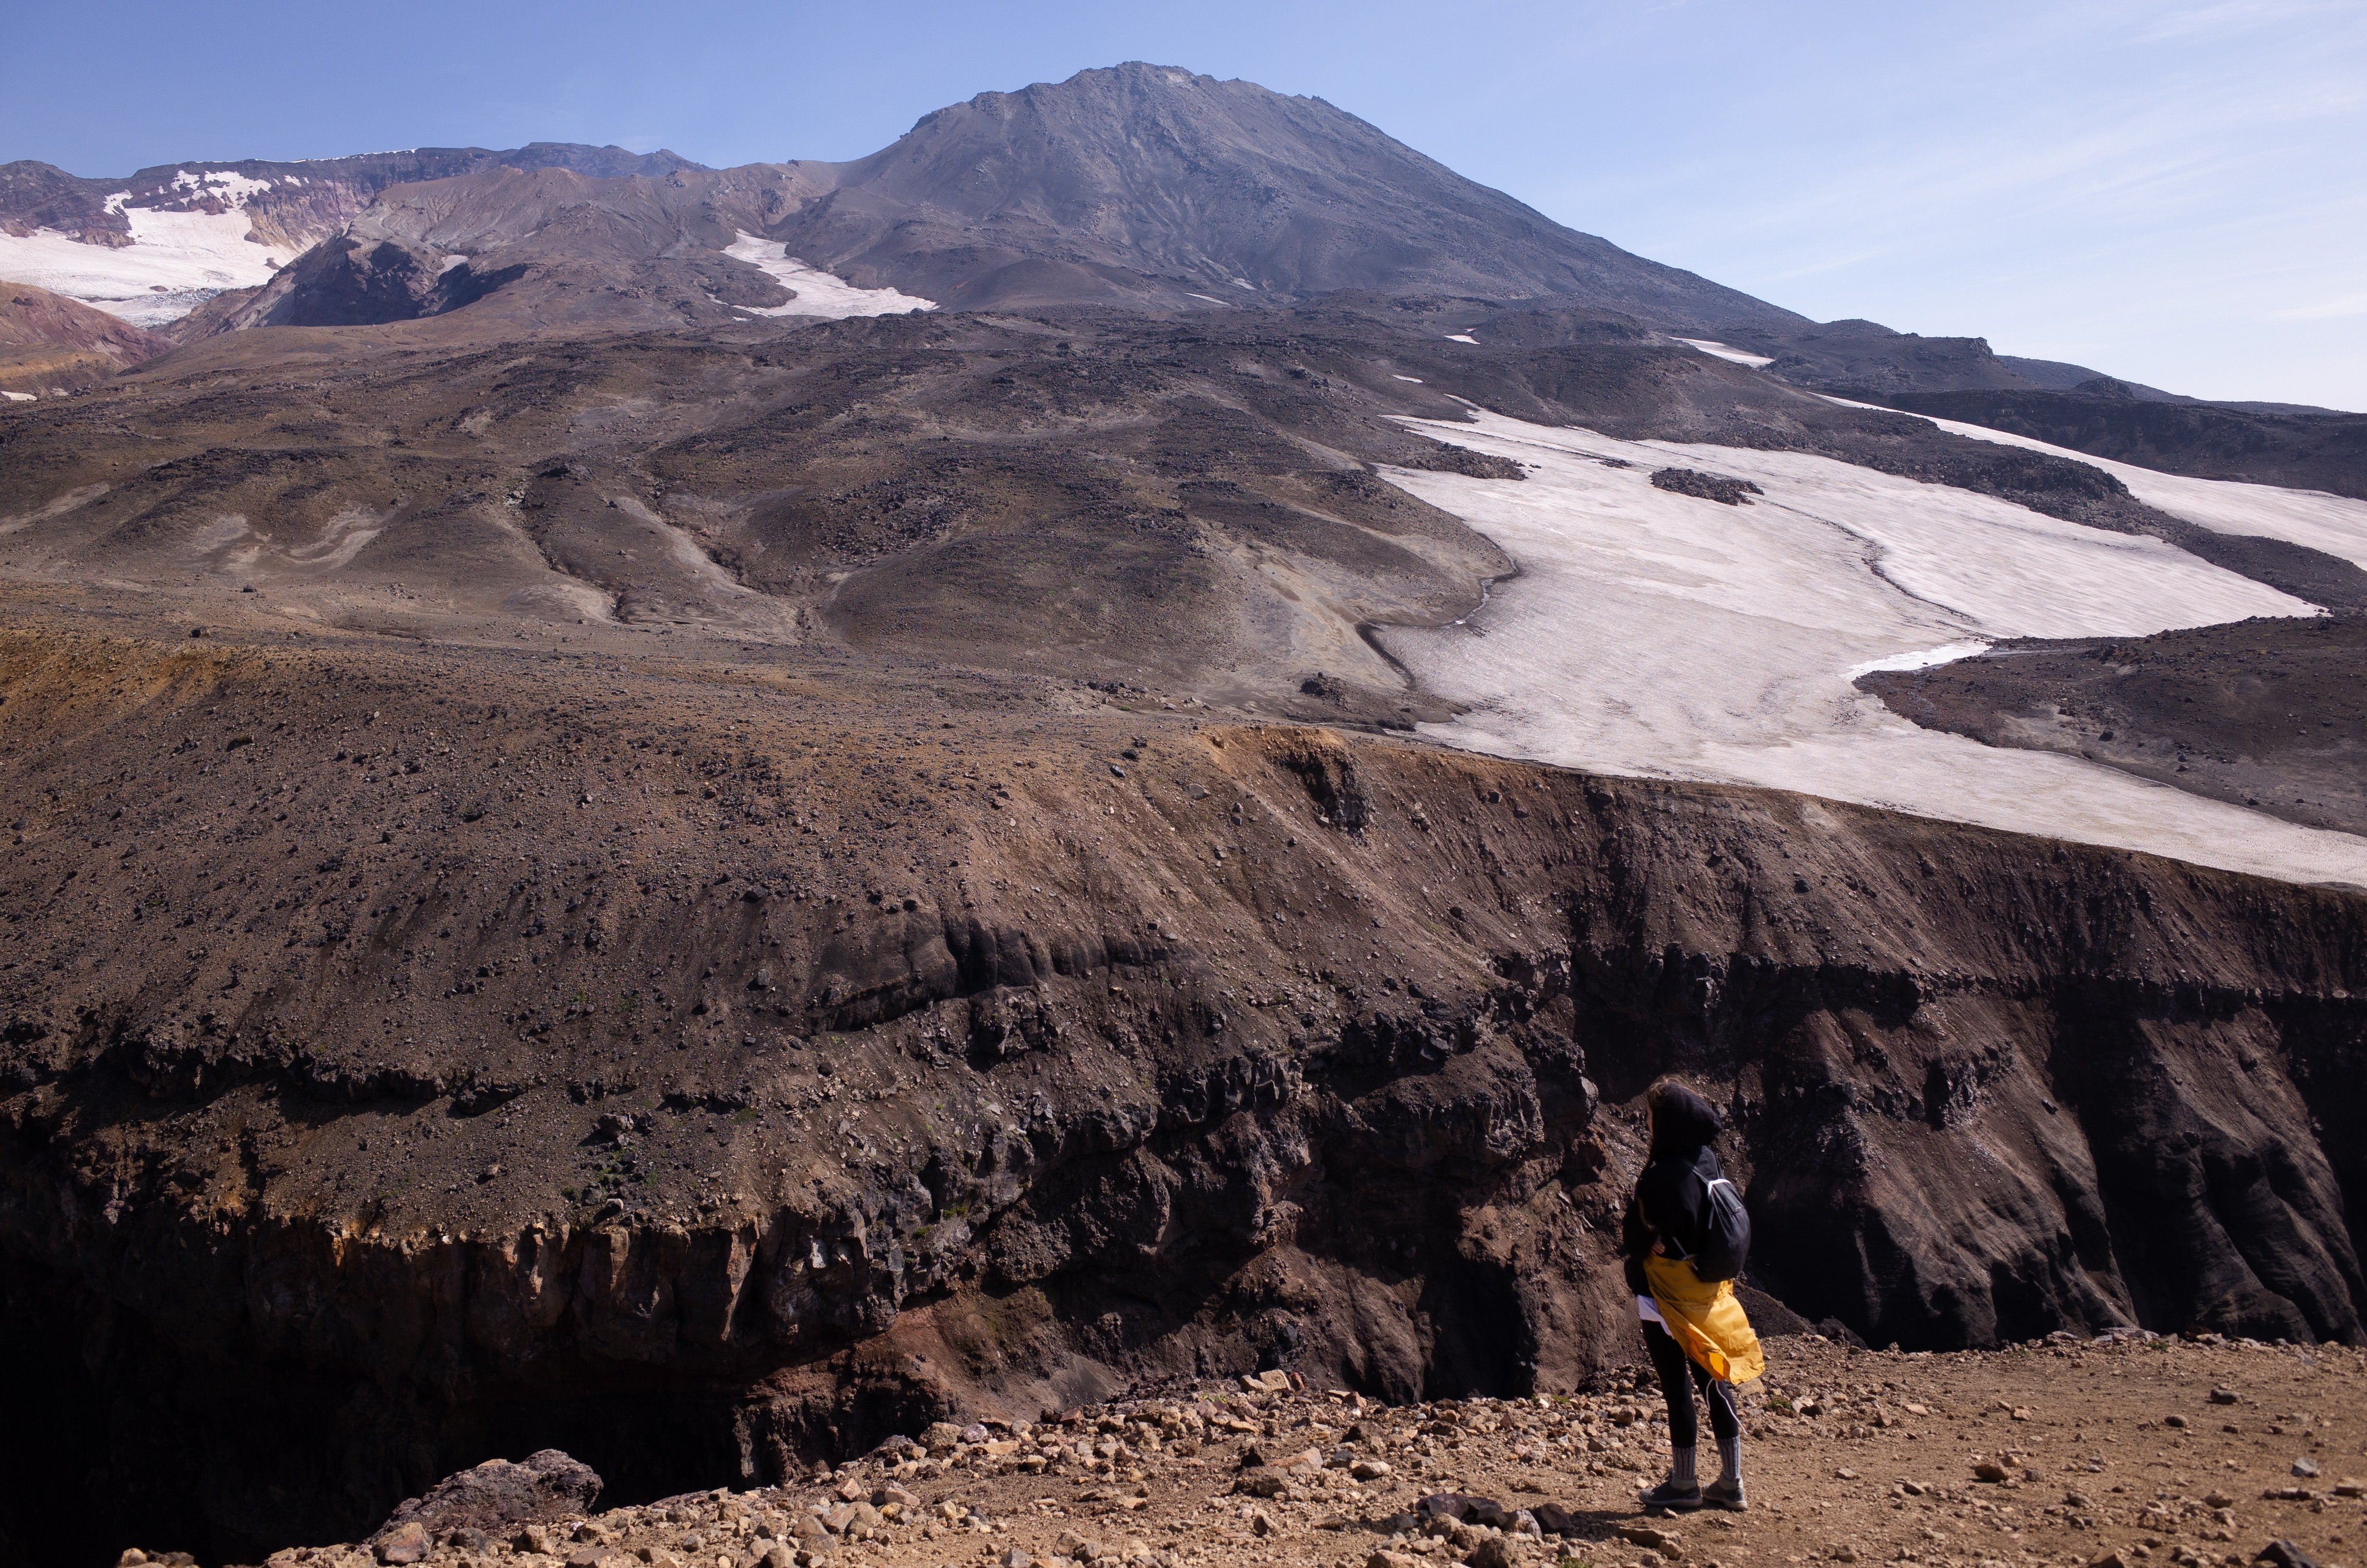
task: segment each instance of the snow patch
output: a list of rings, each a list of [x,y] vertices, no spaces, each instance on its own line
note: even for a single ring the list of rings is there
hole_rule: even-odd
[[[1414,384],[1425,384],[1421,379],[1396,373],[1393,379]]]
[[[1201,300],[1215,304],[1229,306],[1229,302],[1221,299],[1205,294],[1186,290],[1188,297]]]
[[[145,327],[157,327],[179,319],[219,292],[268,282],[276,267],[292,259],[293,252],[247,242],[251,221],[239,209],[219,213],[119,207],[119,198],[109,198],[110,210],[120,210],[131,228],[132,244],[119,247],[87,244],[53,230],[38,230],[28,237],[0,233],[0,277],[50,290]]]
[[[1392,483],[1465,518],[1504,548],[1522,568],[1458,627],[1387,630],[1377,634],[1428,687],[1469,710],[1424,733],[1450,744],[1605,772],[1769,786],[1927,815],[2156,853],[2302,882],[2367,882],[2367,837],[2294,825],[2058,754],[2003,750],[1912,725],[1851,684],[1874,667],[1914,667],[2008,636],[2129,635],[2255,616],[2311,616],[2315,608],[2155,540],[2083,528],[1969,492],[1899,479],[1820,457],[1681,443],[1626,443],[1585,429],[1536,426],[1481,411],[1472,423],[1403,420],[1409,426],[1527,465],[1523,482],[1391,470]],[[1727,507],[1652,488],[1649,472],[1672,462],[1750,479],[1766,492],[1749,507]]]
[[[2176,475],[2102,458],[1988,427],[1917,414],[1945,431],[1972,438],[2051,454],[2101,469],[2120,479],[2137,501],[2213,531],[2279,539],[2342,558],[2367,569],[2367,502],[2318,492],[2241,482],[2203,479]],[[1832,397],[1844,406],[1869,408],[1875,406]]]
[[[445,256],[438,266],[437,276],[440,277],[458,267],[466,265],[471,258],[465,255],[454,254]]]
[[[1477,346],[1478,340],[1469,335],[1458,334],[1445,335],[1446,340]]]
[[[936,302],[889,289],[863,290],[785,254],[785,248],[778,243],[740,231],[736,241],[723,254],[756,267],[796,293],[796,299],[776,307],[734,307],[745,313],[759,317],[817,316],[835,319],[934,310]]]
[[[252,197],[263,194],[273,188],[275,181],[267,179],[255,179],[232,171],[207,171],[199,173],[178,169],[171,186],[193,198],[218,198],[242,209]]]
[[[0,390],[0,398],[11,402],[28,402],[37,400],[37,394]]]
[[[1912,671],[1972,656],[1987,651],[1991,643],[1976,640],[1948,643],[1938,647],[1883,656],[1852,666],[1844,673],[1852,682],[1864,676],[1876,673]]]
[[[1719,342],[1680,337],[1675,340],[1712,357],[1753,368],[1762,368],[1774,362],[1772,357],[1761,356],[1736,349]]]

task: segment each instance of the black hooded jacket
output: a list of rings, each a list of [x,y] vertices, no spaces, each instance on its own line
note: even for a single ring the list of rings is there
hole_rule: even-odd
[[[1724,1176],[1718,1159],[1709,1145],[1720,1130],[1721,1120],[1715,1108],[1693,1092],[1676,1086],[1655,1108],[1652,1148],[1623,1220],[1622,1246],[1627,1282],[1634,1294],[1648,1294],[1641,1260],[1659,1243],[1664,1256],[1682,1260],[1698,1253],[1708,1217],[1708,1183]]]

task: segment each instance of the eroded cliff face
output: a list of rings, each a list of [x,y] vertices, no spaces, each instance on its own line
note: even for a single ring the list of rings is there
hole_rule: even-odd
[[[1755,1214],[1754,1301],[1911,1347],[1976,1345],[2105,1324],[2359,1339],[2366,899],[1761,792],[1589,778],[1374,738],[1116,710],[1083,689],[930,672],[828,682],[762,664],[516,658],[500,651],[181,647],[49,631],[0,642],[0,906],[8,949],[0,971],[0,1335],[37,1422],[10,1422],[9,1528],[46,1562],[141,1536],[236,1554],[292,1540],[349,1539],[442,1474],[491,1455],[559,1445],[595,1466],[619,1498],[778,1475],[943,1414],[1033,1413],[1153,1378],[1274,1365],[1388,1397],[1567,1388],[1634,1352],[1613,1243],[1654,1074],[1685,1072],[1731,1112],[1727,1157]],[[106,1528],[56,1540],[49,1501],[110,1498]]]

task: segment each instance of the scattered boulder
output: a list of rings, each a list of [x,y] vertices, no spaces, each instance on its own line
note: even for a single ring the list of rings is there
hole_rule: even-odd
[[[1765,494],[1754,482],[1688,469],[1670,467],[1655,471],[1650,476],[1650,483],[1658,489],[1732,506],[1748,505],[1745,495]]]
[[[496,1459],[445,1478],[425,1494],[401,1503],[367,1544],[384,1564],[413,1563],[424,1559],[436,1540],[456,1530],[504,1533],[515,1527],[589,1512],[601,1491],[603,1481],[592,1469],[558,1449],[543,1449],[518,1462]]]

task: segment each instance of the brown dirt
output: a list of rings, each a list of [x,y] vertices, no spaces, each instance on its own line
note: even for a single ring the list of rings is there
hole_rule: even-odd
[[[430,1564],[638,1563],[760,1568],[766,1551],[845,1568],[962,1568],[1022,1552],[1039,1564],[1095,1561],[1352,1568],[1394,1562],[1631,1564],[1645,1568],[1897,1562],[1951,1568],[2097,1563],[2243,1564],[2278,1540],[2334,1568],[2367,1544],[2357,1476],[2367,1471],[2360,1352],[2229,1342],[2056,1337],[1994,1353],[1879,1353],[1800,1335],[1770,1340],[1770,1375],[1745,1392],[1747,1511],[1645,1517],[1636,1498],[1667,1463],[1663,1407],[1648,1374],[1616,1373],[1579,1395],[1385,1405],[1342,1391],[1244,1392],[1251,1381],[1177,1386],[1138,1399],[996,1425],[971,1443],[938,1427],[926,1452],[898,1445],[800,1484],[690,1495],[564,1520],[501,1541],[436,1548]],[[1555,1533],[1416,1523],[1418,1500],[1438,1493],[1486,1499],[1558,1527]],[[276,1553],[272,1565],[369,1563],[367,1548],[334,1547]],[[892,1515],[872,1525],[848,1503],[900,1496]],[[837,1534],[798,1536],[798,1520],[819,1512],[844,1526]],[[1342,1449],[1390,1473],[1359,1481],[1336,1458]],[[1704,1441],[1703,1475],[1716,1473],[1715,1450]]]

